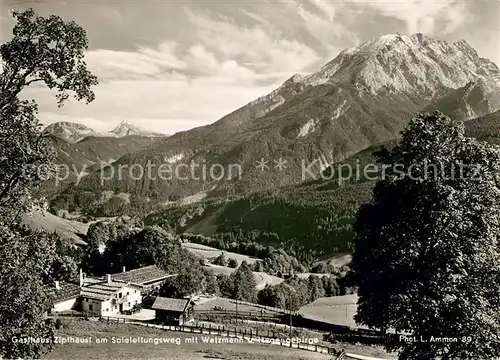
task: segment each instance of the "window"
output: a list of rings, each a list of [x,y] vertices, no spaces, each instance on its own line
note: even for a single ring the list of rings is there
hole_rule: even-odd
[[[119,296],[117,297],[122,298],[122,293],[119,293]]]
[[[106,307],[105,312],[108,312],[110,310],[107,308]]]
[[[131,306],[131,303],[129,302],[128,301],[127,306]]]
[[[92,311],[93,309],[93,305],[91,304],[89,304],[89,310]]]
[[[126,295],[129,295],[129,292],[127,292]]]

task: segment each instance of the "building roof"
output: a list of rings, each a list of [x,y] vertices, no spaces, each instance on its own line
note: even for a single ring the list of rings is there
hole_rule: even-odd
[[[83,286],[87,286],[99,283],[102,283],[106,281],[107,279],[104,277],[85,277],[83,280]]]
[[[121,289],[127,286],[130,287],[136,287],[136,286],[119,281],[113,281],[109,282],[105,281],[106,282],[102,282],[91,284],[86,285],[81,288],[80,296],[82,297],[94,299],[103,301],[108,300],[116,293]]]
[[[127,271],[121,273],[113,274],[111,276],[113,280],[118,280],[132,283],[136,284],[145,285],[159,281],[161,281],[169,277],[174,276],[169,274],[165,271],[154,265],[144,267]]]
[[[50,300],[53,304],[64,301],[74,298],[78,297],[80,293],[80,287],[76,284],[71,283],[63,281],[60,281],[59,284],[60,289],[59,290],[54,287],[48,288],[48,293]]]
[[[179,299],[173,298],[157,297],[151,309],[169,311],[182,313],[185,312],[188,306],[191,302],[191,299]]]

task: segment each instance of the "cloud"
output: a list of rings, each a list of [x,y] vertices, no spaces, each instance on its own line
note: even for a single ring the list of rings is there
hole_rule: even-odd
[[[47,123],[63,120],[81,122],[102,131],[109,130],[123,119],[153,131],[172,133],[213,122],[239,107],[273,90],[293,74],[313,71],[332,59],[344,48],[354,46],[382,32],[421,32],[435,36],[448,34],[452,38],[470,29],[469,25],[480,16],[477,10],[471,13],[475,5],[452,0],[373,0],[369,2],[357,0],[335,1],[309,0],[276,0],[236,3],[199,2],[186,4],[145,2],[112,3],[87,5],[77,2],[64,6],[65,11],[90,32],[94,48],[85,55],[90,69],[100,78],[100,84],[95,90],[97,99],[90,105],[70,101],[64,108],[58,109],[50,91],[32,87],[25,92],[26,97],[35,98],[40,105],[40,118]],[[484,32],[478,30],[475,42],[483,45],[484,51],[493,51],[491,35],[486,41],[481,37]],[[100,16],[93,16],[101,5],[105,11]],[[58,7],[43,6],[54,12]],[[491,27],[491,19],[483,27]]]
[[[96,90],[96,100],[88,105],[71,101],[62,108],[56,110],[53,94],[49,91],[32,88],[26,91],[25,96],[36,98],[40,105],[40,119],[46,123],[57,121],[75,121],[93,125],[99,131],[105,131],[115,126],[118,121],[127,120],[154,131],[172,133],[212,122],[241,106],[273,90],[295,73],[303,71],[319,60],[319,56],[312,48],[294,39],[288,39],[276,29],[269,32],[258,26],[237,24],[228,18],[214,17],[206,13],[186,10],[190,26],[196,34],[196,41],[189,44],[168,40],[151,47],[137,47],[135,51],[124,51],[100,49],[87,52],[86,60],[92,72],[98,76],[100,83]]]
[[[219,56],[226,59],[232,59],[241,63],[253,64],[255,68],[262,72],[290,71],[292,73],[300,71],[319,59],[315,51],[305,44],[293,39],[287,39],[279,30],[272,27],[256,26],[248,26],[236,25],[230,18],[215,19],[202,12],[194,12],[187,8],[185,10],[191,25],[196,28],[199,41],[208,49]],[[262,24],[265,20],[259,19]]]
[[[455,0],[442,0],[438,1],[432,0],[394,0],[390,1],[384,0],[372,0],[369,2],[363,2],[363,6],[367,5],[373,9],[380,11],[383,15],[401,20],[405,23],[407,32],[412,33],[421,32],[430,35],[446,35],[458,29],[459,27],[477,20],[468,10],[468,4]],[[348,0],[354,3],[358,3],[358,0]]]
[[[53,91],[33,87],[25,90],[23,95],[28,98],[35,98],[40,105],[40,119],[46,124],[58,121],[77,121],[93,127],[98,131],[105,131],[111,129],[120,121],[127,120],[154,131],[169,133],[185,130],[212,122],[261,95],[269,92],[290,76],[289,72],[258,73],[250,67],[241,66],[237,61],[219,58],[204,46],[199,44],[191,46],[181,52],[179,43],[168,42],[153,48],[140,48],[136,52],[103,50],[89,51],[86,55],[86,60],[91,71],[99,77],[100,85],[95,89],[96,100],[88,105],[71,100],[62,109],[56,109]]]
[[[200,126],[219,118],[252,99],[272,90],[274,86],[254,86],[236,85],[210,78],[191,79],[187,77],[173,74],[170,79],[132,80],[111,81],[103,84],[96,88],[96,100],[88,105],[71,100],[60,109],[56,109],[52,93],[48,90],[32,89],[27,89],[24,96],[36,98],[40,105],[40,117],[44,123],[51,123],[57,121],[76,121],[90,125],[89,119],[94,119],[91,124],[99,131],[105,131],[111,129],[120,121],[127,120],[151,130],[171,133],[188,129],[196,126]]]
[[[324,48],[329,53],[337,53],[347,47],[356,45],[360,43],[360,39],[354,31],[348,29],[346,22],[354,20],[352,18],[355,14],[349,6],[339,2],[326,2],[319,0],[312,0],[309,2],[294,2],[290,3],[292,7],[296,7],[303,29],[310,36],[315,38]]]
[[[355,19],[357,12],[351,5],[341,2],[331,2],[319,0],[287,0],[283,1],[270,1],[261,3],[252,10],[239,10],[255,22],[263,32],[291,41],[292,40],[309,48],[316,54],[316,60],[304,68],[308,71],[312,71],[331,60],[344,48],[354,46],[360,43],[356,27],[349,26]]]

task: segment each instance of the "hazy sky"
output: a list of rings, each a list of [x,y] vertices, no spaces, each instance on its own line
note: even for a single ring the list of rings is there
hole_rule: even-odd
[[[12,8],[32,7],[42,15],[57,14],[68,20],[74,20],[87,30],[90,43],[87,59],[90,69],[100,78],[100,85],[95,89],[96,99],[90,106],[72,101],[59,110],[49,91],[29,88],[25,93],[40,103],[40,119],[45,123],[60,121],[80,122],[101,131],[109,130],[124,119],[149,130],[171,133],[210,123],[250,101],[271,91],[295,73],[306,73],[314,70],[332,59],[342,50],[383,34],[399,32],[409,34],[420,32],[436,38],[453,41],[465,39],[482,55],[500,64],[500,2],[496,0],[476,0],[462,1],[448,0],[358,1],[230,0],[171,1],[167,0],[110,0],[22,1],[3,0],[2,17],[2,42],[9,39],[13,22],[9,12]]]

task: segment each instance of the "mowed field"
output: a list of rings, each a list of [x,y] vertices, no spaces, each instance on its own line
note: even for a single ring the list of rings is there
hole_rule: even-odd
[[[194,307],[195,311],[207,311],[212,310],[216,306],[221,307],[229,311],[235,311],[261,313],[265,315],[282,315],[282,312],[275,312],[256,305],[244,304],[241,303],[231,299],[216,297],[217,298],[206,299],[195,301],[195,305]]]
[[[244,261],[250,264],[254,263],[257,261],[261,261],[261,259],[240,254],[221,250],[209,246],[188,242],[181,244],[187,249],[193,253],[205,259],[214,258],[220,255],[221,253],[225,254],[226,259],[232,259],[236,260],[240,264]]]
[[[336,254],[338,255],[324,257],[315,261],[315,264],[319,263],[323,263],[332,265],[332,266],[340,268],[341,267],[349,264],[352,260],[352,255],[350,254]]]
[[[339,325],[344,325],[354,327],[361,327],[354,322],[353,318],[356,312],[358,295],[344,295],[346,296],[326,297],[320,298],[300,308],[299,312],[305,317],[312,319],[331,323]]]
[[[95,321],[73,320],[67,320],[64,327],[57,331],[57,336],[73,341],[77,338],[87,339],[90,343],[78,344],[74,343],[62,345],[57,344],[52,352],[46,355],[43,359],[96,359],[100,360],[109,359],[158,359],[181,360],[244,360],[291,359],[295,360],[332,359],[328,355],[283,347],[275,345],[270,345],[251,343],[244,341],[240,343],[203,343],[208,339],[224,341],[228,338],[196,334],[180,333],[167,331],[135,325],[110,323]],[[142,338],[141,343],[118,343],[118,340],[135,339]],[[156,338],[156,342],[163,339],[168,341],[157,345],[152,343]],[[98,343],[99,339],[107,340],[103,343]]]
[[[46,232],[59,234],[62,238],[67,240],[76,245],[86,245],[86,242],[79,236],[76,234],[86,234],[90,223],[85,224],[77,221],[64,219],[52,214],[47,211],[44,212],[40,211],[34,211],[31,213],[22,215],[22,223],[32,229],[46,230]]]
[[[279,284],[284,281],[284,279],[274,276],[268,274],[263,272],[253,272],[254,277],[256,284],[256,290],[260,290],[264,289],[267,284],[271,285],[275,285]],[[230,275],[236,269],[222,266],[213,265],[205,266],[205,268],[211,271],[215,274],[221,274]]]

